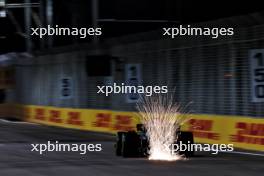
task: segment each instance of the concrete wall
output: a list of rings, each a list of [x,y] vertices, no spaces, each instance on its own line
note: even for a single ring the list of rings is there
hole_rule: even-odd
[[[235,37],[229,38],[221,38],[213,40],[205,38],[185,38],[173,41],[168,39],[136,41],[130,42],[120,39],[113,39],[102,44],[101,49],[95,50],[86,45],[80,50],[72,50],[62,49],[54,54],[37,55],[36,57],[25,60],[20,60],[16,65],[16,98],[18,103],[26,104],[41,105],[64,107],[83,108],[109,109],[120,110],[134,110],[135,104],[127,103],[124,95],[116,95],[108,97],[96,94],[97,90],[96,86],[105,83],[106,77],[89,77],[86,73],[86,56],[91,54],[98,53],[107,54],[119,58],[120,62],[113,61],[113,66],[112,70],[114,82],[120,83],[125,81],[125,74],[124,72],[125,64],[132,63],[138,63],[142,64],[142,71],[143,85],[169,85],[170,89],[176,88],[175,98],[184,105],[193,102],[189,110],[195,113],[215,114],[240,115],[262,117],[264,116],[264,103],[251,103],[250,92],[248,53],[250,49],[264,48],[264,25],[237,29]],[[70,77],[74,80],[73,88],[74,92],[71,99],[61,99],[59,96],[59,79],[62,77]],[[140,39],[141,35],[134,37]]]

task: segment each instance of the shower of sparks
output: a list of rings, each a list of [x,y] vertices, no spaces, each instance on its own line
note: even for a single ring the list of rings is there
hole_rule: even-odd
[[[180,105],[174,102],[173,95],[168,95],[164,96],[158,95],[160,96],[154,96],[150,97],[146,96],[141,96],[141,101],[137,105],[137,109],[138,109],[142,124],[145,126],[149,142],[150,149],[149,150],[149,160],[160,160],[173,161],[178,160],[182,158],[179,154],[174,153],[166,147],[174,143],[176,139],[176,131],[182,124],[188,120],[185,115],[180,113],[182,109]]]

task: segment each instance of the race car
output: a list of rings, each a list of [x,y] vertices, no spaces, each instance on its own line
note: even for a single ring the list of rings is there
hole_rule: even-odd
[[[117,156],[130,157],[146,157],[150,154],[148,154],[149,148],[149,143],[146,131],[143,124],[137,124],[137,131],[117,132],[117,138],[115,146]],[[180,142],[183,144],[193,144],[194,142],[193,136],[192,132],[184,132],[179,129],[175,130],[176,138],[175,144],[179,144]],[[186,151],[179,151],[178,153],[179,155],[183,155],[186,157],[190,157],[194,155],[194,151],[190,151],[184,150]]]

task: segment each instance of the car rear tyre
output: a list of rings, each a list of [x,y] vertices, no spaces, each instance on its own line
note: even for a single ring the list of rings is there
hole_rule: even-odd
[[[122,156],[122,152],[123,138],[123,134],[124,136],[126,132],[117,132],[116,138],[117,138],[115,147],[116,149],[116,155],[118,156]]]
[[[177,139],[178,143],[177,141],[178,145],[180,142],[180,140],[182,144],[191,145],[189,144],[194,144],[194,142],[193,133],[191,132],[180,132],[179,136],[178,134],[178,141]],[[190,157],[194,156],[194,151],[190,151],[186,149],[185,151],[180,151],[179,154],[181,155],[185,155],[186,157]]]

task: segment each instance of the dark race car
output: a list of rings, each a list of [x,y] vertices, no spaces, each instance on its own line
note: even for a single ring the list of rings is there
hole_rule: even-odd
[[[149,143],[147,134],[143,124],[137,124],[137,131],[117,132],[117,140],[115,145],[116,153],[117,156],[130,157],[147,157],[148,155],[149,147]],[[194,142],[193,136],[192,132],[186,132],[180,131],[180,129],[175,130],[176,135],[176,139],[175,144],[193,144]],[[190,151],[184,150],[186,151],[179,151],[178,154],[183,155],[187,157],[190,157],[194,155],[194,151]]]

